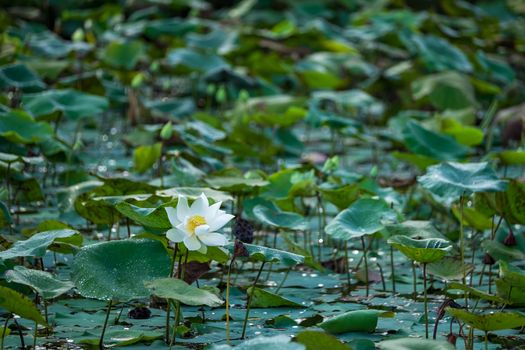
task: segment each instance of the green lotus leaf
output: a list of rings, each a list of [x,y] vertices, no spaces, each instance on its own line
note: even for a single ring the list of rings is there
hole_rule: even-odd
[[[501,260],[499,262],[500,271],[499,269],[500,278],[508,284],[513,287],[522,288],[520,289],[525,289],[525,271],[517,267],[510,264],[507,261]]]
[[[30,320],[42,325],[47,325],[45,320],[42,316],[39,311],[30,299],[14,290],[0,285],[0,307],[25,319]]]
[[[253,214],[256,219],[263,224],[274,227],[291,229],[296,230],[303,230],[307,228],[307,224],[304,217],[296,213],[283,211],[279,208],[272,202],[271,206],[261,205],[256,205],[253,209]]]
[[[497,295],[504,300],[506,304],[510,304],[514,307],[525,307],[525,288],[521,288],[513,286],[501,279],[498,279],[495,281],[497,290]]]
[[[440,233],[430,221],[414,220],[408,220],[401,223],[395,224],[389,224],[385,225],[385,233],[387,233],[387,237],[398,235],[402,235],[417,239],[428,238],[438,238],[445,239],[444,235]]]
[[[482,248],[495,259],[502,261],[525,260],[525,254],[521,250],[516,247],[510,247],[503,244],[495,240],[486,240],[481,243]]]
[[[372,309],[365,310],[357,310],[351,311],[335,316],[317,325],[329,333],[335,334],[351,332],[374,332],[377,326],[379,316],[380,317],[394,317],[395,313],[388,311]]]
[[[414,80],[411,84],[412,95],[415,100],[426,99],[435,107],[442,110],[449,109],[454,110],[477,106],[478,102],[476,100],[473,86],[468,76],[452,71],[445,72],[424,76]]]
[[[31,94],[25,95],[22,100],[25,107],[34,117],[47,116],[57,112],[63,113],[68,118],[75,120],[87,117],[97,116],[109,108],[107,98],[78,91],[71,89],[63,90],[48,90],[41,93]]]
[[[82,242],[82,237],[78,231],[69,229],[62,229],[60,230],[54,230],[37,233],[26,240],[21,240],[16,242],[7,250],[0,252],[0,259],[11,259],[19,257],[27,257],[31,256],[42,257],[44,256],[49,246],[55,243],[59,243],[60,241],[78,246],[80,246]]]
[[[282,250],[274,249],[252,244],[248,244],[244,243],[244,246],[249,254],[248,258],[252,261],[265,262],[279,262],[287,266],[293,266],[304,262],[304,256],[292,253],[287,252]],[[227,249],[233,254],[234,250],[234,244],[232,243],[224,247]]]
[[[228,193],[208,188],[202,187],[175,187],[156,191],[156,194],[161,197],[169,197],[176,198],[180,195],[185,196],[192,200],[196,199],[203,193],[209,198],[216,202],[220,201],[224,202],[226,201],[233,200],[233,197],[228,194]]]
[[[13,88],[20,89],[24,91],[31,91],[44,89],[46,86],[38,76],[30,69],[26,65],[22,63],[15,63],[0,67],[0,89]]]
[[[54,134],[52,126],[46,122],[39,122],[34,120],[30,115],[23,111],[19,110],[13,110],[6,114],[0,114],[0,136],[1,136],[14,143],[21,143],[25,144],[38,143],[50,139]]]
[[[29,286],[41,296],[45,299],[50,299],[55,298],[71,290],[74,286],[72,282],[68,281],[63,281],[56,278],[51,274],[47,272],[33,269],[29,269],[22,266],[15,266],[12,270],[6,271],[5,276],[7,281]]]
[[[179,279],[171,278],[163,278],[145,282],[145,286],[151,291],[151,293],[159,297],[178,301],[186,305],[197,306],[204,305],[212,307],[217,307],[223,304],[223,301],[214,294],[204,289],[194,287]]]
[[[124,201],[121,201],[115,205],[115,208],[124,216],[146,227],[162,229],[168,229],[172,227],[170,223],[165,210],[164,207],[153,208],[145,207],[140,207],[129,203]]]
[[[383,200],[367,198],[363,198],[355,202],[348,208],[339,213],[325,228],[326,233],[335,239],[346,240],[372,234],[379,231],[384,228],[384,221],[395,219],[395,214]]]
[[[454,282],[450,282],[452,283],[447,284],[447,292],[454,290],[460,290],[468,293],[470,297],[474,297],[496,303],[502,304],[506,303],[504,299],[498,296],[493,295],[472,287],[460,283]]]
[[[457,259],[453,257],[445,257],[439,260],[428,264],[427,267],[427,272],[432,275],[436,276],[446,281],[461,280],[464,276],[469,274],[474,268],[474,266],[470,264],[463,264]]]
[[[425,188],[437,195],[443,197],[458,197],[465,194],[469,194],[477,192],[496,192],[505,191],[508,185],[506,181],[499,180],[496,174],[487,162],[475,163],[467,163],[445,162],[440,164],[428,167],[426,174],[418,178],[419,183]]]
[[[246,291],[251,297],[251,307],[256,308],[284,307],[306,307],[303,305],[295,302],[284,297],[257,287],[251,287]]]
[[[401,339],[386,340],[379,343],[378,346],[380,350],[455,350],[455,346],[448,342],[444,341],[439,341],[427,339],[411,338],[399,338]]]
[[[469,325],[476,329],[483,331],[493,331],[516,328],[525,326],[525,315],[517,312],[497,312],[485,314],[475,314],[462,309],[452,308],[448,307],[445,309],[448,314]]]
[[[279,335],[271,337],[259,337],[252,339],[247,340],[239,344],[234,347],[227,345],[213,345],[210,350],[228,350],[232,349],[239,350],[265,350],[269,349],[276,350],[305,350],[305,346],[301,344],[295,342],[291,342],[290,336],[282,335]]]
[[[79,293],[84,297],[102,300],[110,300],[127,301],[132,299],[148,297],[151,292],[144,286],[145,282],[168,276],[170,270],[171,260],[165,248],[159,241],[144,239],[128,239],[124,240],[97,243],[83,247],[75,257],[72,268],[72,279]]]
[[[497,156],[502,162],[503,164],[510,165],[521,165],[525,164],[525,151],[521,150],[506,150],[498,153]]]
[[[253,188],[260,187],[267,185],[269,182],[263,179],[257,178],[231,177],[225,176],[213,176],[205,179],[205,181],[210,187],[230,192],[248,192],[253,190]]]
[[[339,340],[335,337],[327,333],[318,331],[302,331],[296,335],[296,341],[306,346],[306,350],[330,349],[331,350],[350,350],[353,349],[344,344]]]
[[[432,158],[438,160],[455,160],[463,158],[468,152],[468,148],[458,143],[450,136],[432,131],[424,128],[414,121],[409,121],[403,130],[403,138],[408,149],[416,154]]]
[[[146,145],[140,146],[135,149],[133,153],[133,159],[134,169],[139,173],[143,173],[150,169],[162,156],[162,143],[159,142],[152,145]]]
[[[102,55],[102,58],[104,62],[116,68],[124,69],[129,70],[133,69],[145,52],[145,48],[143,43],[139,41],[131,41],[125,42],[113,41],[108,45],[106,46]]]
[[[435,238],[431,239],[423,239],[419,240],[410,238],[406,236],[397,235],[388,239],[388,243],[400,251],[411,260],[421,263],[431,263],[442,259],[452,248],[452,244],[447,240]]]

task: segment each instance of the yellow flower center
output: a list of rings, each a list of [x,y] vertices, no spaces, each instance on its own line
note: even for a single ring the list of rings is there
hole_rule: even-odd
[[[197,215],[190,217],[187,222],[187,229],[190,233],[195,234],[195,231],[196,227],[197,227],[207,223],[204,217]]]

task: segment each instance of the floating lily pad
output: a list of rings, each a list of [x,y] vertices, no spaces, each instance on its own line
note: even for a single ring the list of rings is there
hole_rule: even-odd
[[[379,349],[384,350],[455,350],[455,346],[445,341],[439,341],[426,339],[410,338],[399,338],[401,339],[386,340],[379,343]]]
[[[213,345],[210,350],[227,350],[231,349],[242,350],[265,350],[269,349],[276,350],[305,350],[305,346],[301,344],[297,343],[291,341],[290,337],[283,335],[280,335],[272,337],[258,337],[253,339],[247,340],[234,347],[227,345]]]
[[[97,243],[83,247],[75,257],[72,269],[72,279],[79,293],[84,297],[102,300],[110,300],[127,301],[132,299],[148,297],[151,292],[144,286],[145,282],[168,276],[170,269],[171,260],[163,245],[157,241],[145,239],[128,239],[124,240]]]

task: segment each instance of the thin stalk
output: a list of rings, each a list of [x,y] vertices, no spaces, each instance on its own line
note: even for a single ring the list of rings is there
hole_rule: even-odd
[[[4,329],[3,327],[2,337],[0,341],[0,350],[4,350],[4,340],[6,335],[7,327],[8,322],[12,316],[10,313],[6,318],[6,319],[4,323]]]
[[[131,235],[130,222],[129,218],[126,217],[126,221],[127,231],[128,238],[131,238]]]
[[[99,342],[99,349],[103,350],[104,348],[104,338],[108,322],[110,314],[112,304],[112,300],[110,300],[108,304],[108,306],[104,323]]]
[[[428,309],[427,290],[427,275],[426,270],[427,264],[423,262],[423,270],[424,290],[424,303],[425,323],[425,331],[426,339],[428,339]]]
[[[378,263],[377,262],[377,266],[380,272],[381,281],[382,283],[382,287],[383,291],[386,291],[386,285],[383,271],[382,266]]]
[[[252,289],[252,293],[248,295],[246,310],[243,326],[241,337],[241,339],[245,339],[246,330],[251,304],[252,299],[253,291],[259,279],[265,264],[265,262],[262,262],[262,263],[259,270],[257,275],[251,287]]]
[[[416,262],[412,261],[412,265],[413,283],[413,293],[414,301],[417,301],[417,295],[416,278],[416,274],[415,263]]]
[[[464,258],[465,258],[465,254],[464,249],[465,251],[464,232],[464,197],[462,194],[460,197],[460,253],[461,267],[463,271],[463,276],[462,281],[465,286],[466,284],[466,272]],[[466,293],[465,296],[465,307],[468,311],[468,297]]]
[[[229,310],[230,306],[229,301],[230,293],[231,275],[232,265],[234,264],[235,258],[232,258],[232,259],[228,267],[227,279],[226,286],[225,310],[226,320],[226,338],[227,344],[230,344],[230,314]]]
[[[287,279],[288,276],[292,268],[290,266],[285,273],[285,275],[283,279],[279,285],[275,292],[275,294],[279,294],[278,293],[284,284]]]
[[[396,293],[395,271],[394,264],[394,250],[392,246],[390,246],[390,261],[391,269],[392,287],[392,294],[395,295]]]
[[[349,260],[348,251],[348,243],[349,242],[345,241],[345,267],[347,280],[348,288],[349,292],[350,290],[351,281],[350,272]]]
[[[485,331],[484,338],[485,350],[488,350],[488,331]]]
[[[35,324],[33,343],[33,349],[36,349],[36,345],[38,332],[38,324],[36,321]]]
[[[174,343],[175,345],[176,339],[176,335],[178,326],[180,319],[180,302],[177,301],[175,306],[176,312],[174,328],[172,334],[172,336],[170,342],[170,350],[172,347]]]
[[[16,319],[17,318],[13,318],[13,322],[14,322],[18,330],[19,335],[21,343],[21,348],[24,349],[25,349],[25,343],[23,335],[22,330]]]
[[[361,236],[361,240],[363,252],[363,254],[365,273],[366,293],[366,297],[370,296],[369,295],[369,281],[368,268],[367,251],[364,236]]]
[[[166,312],[165,339],[166,343],[170,344],[170,319],[171,309],[170,307],[171,305],[169,301],[167,303]],[[173,277],[176,258],[178,251],[178,243],[175,243],[173,257],[173,262],[171,266],[169,277]]]

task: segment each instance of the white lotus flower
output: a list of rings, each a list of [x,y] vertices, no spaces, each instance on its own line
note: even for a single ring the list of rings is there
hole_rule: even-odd
[[[220,209],[222,202],[218,202],[210,206],[207,198],[203,192],[189,207],[186,196],[179,196],[178,203],[176,208],[170,207],[165,208],[170,222],[173,227],[167,231],[166,235],[169,240],[176,243],[183,242],[187,249],[191,251],[199,251],[203,253],[207,252],[207,246],[223,246],[228,243],[228,239],[222,234],[216,232],[229,222],[235,216],[226,213]]]

